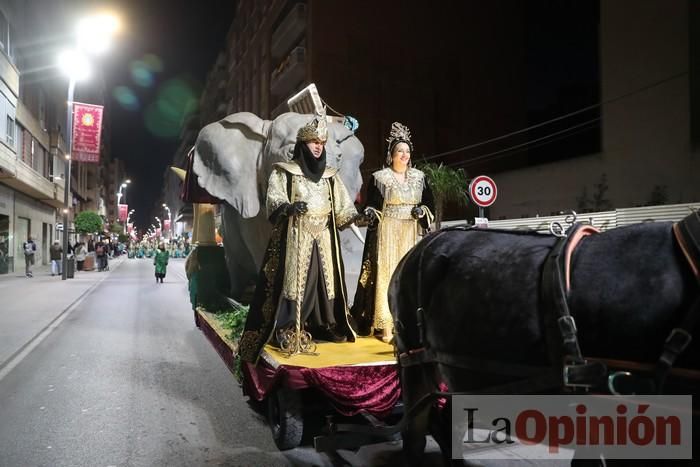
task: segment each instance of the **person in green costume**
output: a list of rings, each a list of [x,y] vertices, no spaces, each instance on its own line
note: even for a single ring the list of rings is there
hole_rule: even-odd
[[[166,274],[169,257],[169,252],[165,249],[165,245],[161,243],[156,251],[154,259],[155,271],[156,282],[163,283],[163,280]]]

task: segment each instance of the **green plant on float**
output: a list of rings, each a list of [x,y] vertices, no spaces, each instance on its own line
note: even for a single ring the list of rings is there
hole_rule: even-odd
[[[593,209],[596,211],[608,211],[614,209],[613,205],[611,201],[607,196],[609,188],[607,181],[607,176],[604,172],[600,178],[598,183],[594,184],[595,190],[592,197]]]
[[[443,164],[429,163],[418,163],[416,167],[424,173],[427,179],[433,194],[435,209],[435,228],[439,229],[442,221],[445,204],[454,202],[467,207],[469,200],[467,193],[468,185],[467,175],[463,168],[457,169],[449,167]]]
[[[215,316],[224,329],[230,331],[226,338],[235,344],[236,351],[234,355],[234,375],[239,382],[242,382],[243,376],[241,367],[242,361],[238,352],[238,343],[243,332],[249,309],[247,306],[242,307],[238,307],[215,311]]]

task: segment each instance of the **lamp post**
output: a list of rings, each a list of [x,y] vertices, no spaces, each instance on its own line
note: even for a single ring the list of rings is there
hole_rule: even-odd
[[[62,280],[67,280],[69,221],[69,213],[72,203],[69,203],[71,178],[72,125],[72,114],[74,94],[76,83],[79,80],[85,79],[89,74],[89,70],[87,62],[83,56],[76,52],[65,52],[60,59],[64,68],[69,74],[69,82],[67,98],[66,133],[65,139],[66,141],[64,193],[63,226],[63,237],[62,248],[63,252],[62,265]]]
[[[125,200],[126,190],[126,189],[131,182],[131,180],[130,179],[126,179],[120,184],[118,193],[117,194],[117,216],[118,218],[118,213],[119,205],[121,202],[122,196],[123,196]],[[124,191],[123,193],[121,192]]]
[[[173,238],[172,231],[173,231],[172,218],[170,208],[166,205],[168,204],[163,203],[162,205],[165,210],[166,210],[168,215],[169,233],[169,237],[172,241]]]
[[[63,222],[63,239],[62,280],[67,280],[69,215],[73,203],[69,203],[71,178],[72,158],[72,118],[75,87],[77,82],[87,78],[90,73],[88,61],[81,51],[89,51],[95,53],[100,53],[106,49],[112,36],[119,28],[118,20],[112,15],[101,14],[83,19],[78,25],[76,50],[65,51],[59,57],[59,64],[69,79],[67,96],[66,129],[65,141],[66,145],[65,168]]]
[[[127,229],[131,215],[133,214],[135,210],[133,209],[132,209],[128,212],[124,227],[123,231],[126,235],[128,233]]]

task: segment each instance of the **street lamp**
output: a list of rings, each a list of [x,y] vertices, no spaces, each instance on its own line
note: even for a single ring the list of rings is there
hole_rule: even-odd
[[[90,74],[90,66],[86,57],[82,52],[87,51],[100,52],[106,49],[104,46],[118,29],[119,25],[118,20],[113,15],[101,14],[100,15],[88,17],[82,20],[76,36],[76,49],[62,52],[58,58],[59,66],[68,77],[69,81],[67,96],[66,132],[65,137],[66,148],[65,163],[64,201],[63,220],[63,239],[62,280],[67,280],[68,250],[69,211],[73,203],[69,203],[71,178],[72,124],[73,101],[76,83],[88,78]],[[98,43],[102,45],[100,50],[95,50],[93,46]],[[80,31],[90,30],[90,34],[86,35]]]
[[[128,212],[127,216],[123,231],[125,234],[128,233],[127,229],[130,219],[131,215],[133,214],[135,210],[133,209],[132,209]]]
[[[125,200],[126,190],[126,189],[131,182],[131,180],[130,179],[126,179],[120,184],[118,193],[117,194],[117,220],[119,220],[119,205],[121,204],[122,196],[123,196]],[[121,192],[124,191],[124,193]]]
[[[166,205],[168,204],[163,203],[162,206],[167,212],[168,216],[168,222],[169,230],[168,228],[169,233],[169,237],[172,241],[173,236],[172,233],[173,229],[172,218],[170,208]]]
[[[60,55],[59,60],[64,72],[68,73],[69,79],[67,102],[66,139],[65,170],[66,178],[64,184],[63,234],[63,239],[62,280],[67,280],[67,265],[69,218],[69,212],[72,203],[69,204],[69,200],[71,179],[71,174],[72,128],[72,113],[74,93],[76,82],[87,78],[90,72],[87,60],[83,55],[76,51],[66,51]]]

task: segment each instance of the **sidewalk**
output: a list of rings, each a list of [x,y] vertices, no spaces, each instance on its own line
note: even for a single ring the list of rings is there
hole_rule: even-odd
[[[35,266],[33,270],[34,278],[27,278],[24,274],[24,264],[19,271],[0,276],[0,370],[38,335],[48,327],[93,286],[107,277],[125,261],[126,255],[110,260],[110,270],[105,272],[89,271],[76,271],[74,279],[61,280],[61,276],[51,276],[50,266]]]

